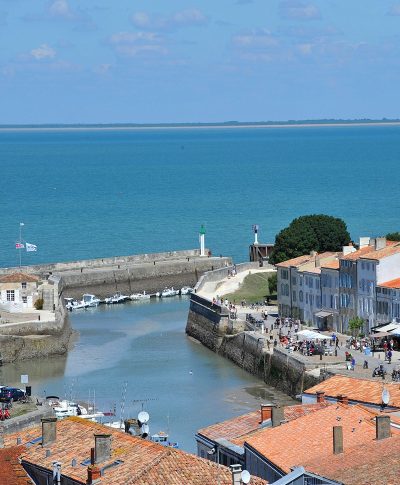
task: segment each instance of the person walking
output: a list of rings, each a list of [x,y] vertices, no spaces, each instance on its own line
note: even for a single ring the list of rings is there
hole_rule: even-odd
[[[354,356],[351,360],[351,370],[354,371],[355,369],[356,362]]]

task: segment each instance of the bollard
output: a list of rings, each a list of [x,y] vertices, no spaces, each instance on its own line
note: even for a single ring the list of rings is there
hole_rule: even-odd
[[[320,359],[322,362],[322,352],[320,355]]]

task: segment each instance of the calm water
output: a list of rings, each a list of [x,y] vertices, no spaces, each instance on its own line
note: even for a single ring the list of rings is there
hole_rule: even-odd
[[[24,221],[24,239],[39,246],[38,253],[24,253],[24,262],[31,263],[190,248],[198,246],[198,232],[201,222],[207,225],[207,244],[214,252],[233,255],[238,260],[247,259],[248,244],[253,240],[250,230],[253,223],[261,224],[261,241],[272,241],[276,233],[296,216],[309,213],[321,212],[344,217],[354,238],[364,235],[377,235],[399,229],[400,127],[347,127],[280,128],[276,129],[187,129],[173,130],[0,132],[0,169],[1,179],[0,202],[0,266],[13,265],[18,261],[14,244],[18,234],[18,222]]]
[[[188,308],[188,299],[171,299],[156,303],[130,303],[120,306],[108,307],[104,306],[72,315],[72,325],[81,333],[75,347],[66,358],[56,358],[0,367],[0,382],[20,386],[20,374],[28,374],[34,393],[86,399],[95,391],[97,407],[101,410],[111,410],[116,404],[117,416],[119,420],[124,383],[128,382],[123,417],[135,417],[142,408],[139,401],[143,400],[145,408],[151,415],[150,428],[152,433],[167,429],[169,424],[171,439],[179,442],[181,447],[190,451],[195,451],[194,434],[199,428],[257,408],[261,402],[279,401],[292,402],[289,398],[264,385],[262,381],[251,376],[228,361],[189,339],[184,332]]]

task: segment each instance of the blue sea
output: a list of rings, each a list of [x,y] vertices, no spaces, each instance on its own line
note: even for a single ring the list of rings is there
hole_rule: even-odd
[[[400,200],[398,196],[400,177],[400,126],[353,126],[342,127],[220,128],[77,130],[0,130],[0,266],[16,265],[19,259],[14,245],[18,237],[19,223],[23,222],[23,239],[38,246],[37,253],[23,253],[22,262],[26,264],[182,249],[198,247],[198,231],[203,222],[206,227],[206,244],[216,254],[232,255],[236,261],[248,260],[248,245],[252,242],[251,224],[260,224],[260,242],[273,242],[276,233],[297,216],[313,213],[324,213],[342,217],[346,222],[353,238],[365,235],[380,235],[400,229]]]

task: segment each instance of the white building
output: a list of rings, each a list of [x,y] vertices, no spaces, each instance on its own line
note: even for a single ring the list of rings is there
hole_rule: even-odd
[[[0,276],[0,307],[5,310],[11,312],[20,311],[24,309],[34,308],[34,303],[39,296],[38,291],[38,283],[39,279],[35,276],[22,273],[13,273],[11,274]]]

